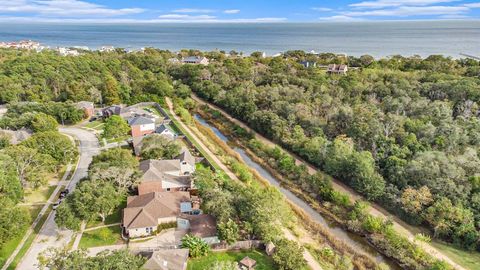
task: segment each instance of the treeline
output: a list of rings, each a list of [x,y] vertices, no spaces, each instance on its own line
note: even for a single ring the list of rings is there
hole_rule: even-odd
[[[33,128],[35,132],[32,136],[18,144],[12,145],[12,137],[11,133],[0,131],[0,203],[2,206],[0,210],[0,249],[4,246],[6,242],[23,233],[26,227],[30,224],[31,220],[29,213],[25,207],[18,206],[18,204],[24,200],[24,192],[27,190],[33,190],[40,187],[45,186],[53,175],[60,172],[60,169],[74,159],[78,154],[75,144],[66,136],[57,131],[58,124],[54,118],[43,113],[35,113],[31,112],[31,121],[26,125],[19,125],[18,128],[27,126]],[[26,114],[20,114],[13,118],[14,112],[9,111],[6,117],[2,118],[0,121],[3,124],[10,120],[15,121]]]
[[[361,201],[353,202],[347,194],[335,190],[332,185],[332,178],[323,172],[310,173],[304,164],[297,165],[294,158],[277,146],[269,146],[254,137],[244,129],[226,119],[223,115],[207,106],[202,106],[197,111],[217,127],[223,134],[227,134],[238,144],[246,149],[246,153],[270,172],[274,177],[280,181],[282,186],[293,192],[297,196],[307,202],[315,201],[320,203],[316,210],[348,230],[364,237],[378,250],[383,254],[394,259],[403,269],[452,269],[449,265],[434,258],[427,253],[414,243],[394,230],[393,225],[390,220],[371,215],[368,210],[368,203]],[[361,264],[363,258],[357,255],[354,261],[355,267],[361,269],[370,267]],[[323,260],[331,261],[332,257],[327,254],[319,253]],[[343,253],[354,253],[346,247]],[[335,241],[330,243],[336,245]]]
[[[167,67],[167,59],[172,56],[170,52],[162,52],[147,49],[145,53],[128,54],[112,53],[107,54],[93,53],[86,53],[78,57],[63,57],[53,52],[49,51],[38,53],[25,51],[5,50],[0,50],[0,103],[10,103],[24,101],[46,102],[53,101],[71,101],[75,102],[85,100],[92,101],[98,104],[115,104],[122,103],[131,104],[143,101],[155,101],[160,96],[171,95],[174,90],[169,77],[166,73]]]
[[[202,97],[224,108],[235,117],[247,122],[251,127],[312,163],[331,175],[345,182],[369,199],[380,203],[410,223],[428,225],[437,237],[454,243],[468,249],[479,248],[480,209],[479,160],[478,154],[480,125],[479,116],[480,93],[479,62],[470,60],[455,60],[439,56],[432,56],[425,59],[396,57],[377,61],[370,57],[323,59],[326,55],[317,56],[292,53],[289,58],[241,58],[215,62],[207,67],[184,66],[172,71],[172,76],[190,86],[192,90]],[[347,76],[329,75],[319,69],[307,69],[296,62],[307,58],[322,63],[336,62],[353,63],[363,68],[351,71]]]
[[[24,128],[36,131],[56,130],[59,123],[64,124],[74,124],[84,119],[85,118],[84,111],[75,107],[72,103],[52,102],[39,103],[35,102],[22,102],[18,103],[7,104],[7,112],[0,120],[0,128],[16,130]]]
[[[372,56],[347,57],[330,54],[312,55],[297,51],[287,52],[284,57],[264,58],[258,52],[249,57],[229,57],[219,52],[205,53],[212,60],[210,66],[178,65],[167,61],[175,55],[167,51],[148,49],[143,53],[123,53],[119,51],[108,53],[90,52],[77,57],[62,57],[51,52],[38,53],[0,50],[0,102],[39,101],[73,101],[88,100],[100,104],[126,103],[130,104],[142,101],[158,101],[164,96],[176,95],[188,99],[183,106],[188,109],[194,104],[187,98],[192,90],[204,98],[217,104],[258,131],[332,175],[350,185],[371,200],[375,200],[410,223],[428,225],[437,237],[470,249],[478,248],[480,221],[480,188],[478,148],[480,144],[479,100],[480,96],[480,65],[478,61],[464,59],[456,60],[440,56],[431,56],[426,58],[393,56],[387,59],[375,60]],[[345,76],[329,76],[323,69],[305,68],[298,62],[303,60],[315,61],[322,65],[333,63],[345,63],[360,69],[352,70]],[[183,55],[202,54],[196,51],[183,51]]]

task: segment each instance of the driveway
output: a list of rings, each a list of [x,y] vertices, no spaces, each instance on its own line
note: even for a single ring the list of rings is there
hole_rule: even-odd
[[[129,242],[128,248],[126,244],[88,248],[87,252],[89,256],[94,256],[99,253],[106,250],[110,250],[111,251],[126,248],[134,252],[151,251],[157,249],[170,249],[177,248],[181,244],[181,240],[187,232],[183,230],[169,229],[149,240],[138,242]]]
[[[65,246],[69,243],[75,232],[68,230],[62,230],[57,227],[54,220],[55,216],[55,211],[52,211],[48,217],[45,223],[29,249],[16,269],[27,270],[38,269],[38,260],[37,258],[40,253],[52,247],[57,248]],[[71,192],[82,178],[86,177],[88,173],[88,167],[92,161],[92,157],[100,152],[100,147],[96,136],[92,132],[74,127],[64,127],[59,130],[60,132],[78,139],[79,143],[79,151],[80,153],[78,165],[72,177],[70,182],[68,182],[67,187]]]

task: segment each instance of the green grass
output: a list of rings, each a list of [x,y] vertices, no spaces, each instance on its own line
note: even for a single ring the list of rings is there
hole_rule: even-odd
[[[142,108],[148,112],[148,110],[152,111],[150,112],[158,116],[162,116],[162,114],[153,106],[149,106]]]
[[[109,138],[105,139],[107,140],[107,143],[111,143],[122,142],[130,138],[130,136],[128,135],[124,135],[126,136],[122,136],[117,138]]]
[[[189,259],[187,270],[206,270],[210,269],[213,263],[217,261],[232,261],[238,262],[242,259],[247,256],[255,260],[258,263],[254,270],[264,270],[277,269],[274,264],[271,258],[265,254],[259,251],[255,250],[247,251],[239,251],[217,252],[212,252],[208,255],[204,257],[195,259]]]
[[[25,194],[24,199],[25,203],[42,203],[46,202],[53,192],[55,190],[56,186],[44,186],[34,190],[30,190],[25,192]]]
[[[437,240],[433,240],[431,243],[432,245],[446,255],[455,262],[460,265],[467,269],[478,270],[480,269],[480,252],[472,252],[466,251],[446,243],[441,242]]]
[[[85,123],[85,127],[97,130],[101,130],[103,129],[103,125],[104,125],[102,121],[96,120],[97,121],[90,122],[86,124]]]
[[[19,244],[27,231],[30,225],[27,225],[18,236],[7,241],[0,250],[0,265],[1,267],[10,256]],[[37,205],[35,206],[21,206],[26,209],[27,209],[30,215],[32,222],[33,222],[38,215],[41,210],[43,206],[44,205]]]
[[[116,226],[106,227],[90,231],[84,232],[80,241],[79,248],[88,248],[102,246],[106,246],[118,244],[123,243],[121,236],[121,230],[120,226],[114,225]]]
[[[42,217],[37,224],[34,229],[33,233],[29,236],[21,249],[10,265],[7,269],[8,270],[14,270],[20,261],[26,253],[32,244],[37,235],[40,231],[47,218],[51,211],[51,207],[49,207],[49,208]]]
[[[24,232],[29,228],[25,228],[25,229],[23,233],[21,233],[16,237],[6,242],[0,250],[0,266],[3,266],[7,260],[13,252],[20,242],[24,235]]]
[[[105,220],[106,221],[102,223],[101,219],[99,218],[93,221],[88,222],[86,228],[91,228],[103,225],[107,225],[112,224],[119,223],[121,222],[122,214],[122,210],[127,207],[126,206],[126,201],[123,201],[114,211],[111,215],[106,216]]]

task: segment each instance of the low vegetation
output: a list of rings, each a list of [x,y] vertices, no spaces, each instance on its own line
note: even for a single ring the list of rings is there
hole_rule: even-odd
[[[39,258],[39,265],[40,269],[58,270],[73,269],[93,269],[104,270],[119,269],[140,270],[145,262],[147,260],[139,255],[134,255],[125,249],[113,251],[104,251],[92,257],[87,256],[87,254],[85,250],[68,251],[67,249],[49,249],[41,254]]]
[[[236,269],[232,267],[238,266],[238,262],[242,259],[247,256],[255,260],[258,265],[254,268],[257,270],[272,270],[277,269],[274,264],[271,258],[265,254],[259,251],[255,250],[249,251],[239,251],[217,252],[212,252],[208,255],[204,257],[193,259],[189,259],[187,270],[204,270],[208,269],[213,270]]]
[[[307,199],[315,194],[314,199],[323,202],[323,211],[327,210],[329,215],[335,220],[350,230],[364,236],[383,253],[399,262],[404,267],[415,269],[427,269],[434,266],[438,263],[435,259],[404,237],[395,232],[390,222],[371,216],[365,210],[368,204],[362,203],[352,203],[347,195],[339,193],[332,188],[331,183],[331,179],[326,175],[319,173],[313,175],[309,174],[305,166],[295,164],[295,160],[288,154],[281,150],[280,148],[267,146],[258,140],[252,138],[249,134],[222,118],[218,114],[215,116],[220,117],[220,121],[213,120],[221,130],[226,132],[233,131],[230,135],[237,139],[239,143],[252,150],[251,154],[256,155],[261,158],[260,162],[268,168],[273,168],[272,173],[278,175],[278,179],[285,181],[285,184],[293,184],[301,189],[304,193],[298,195],[303,196]]]

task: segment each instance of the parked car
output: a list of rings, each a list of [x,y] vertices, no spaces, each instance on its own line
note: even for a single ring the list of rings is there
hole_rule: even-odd
[[[60,199],[52,205],[52,209],[55,210],[56,210],[61,203],[62,203],[62,199]]]

